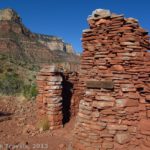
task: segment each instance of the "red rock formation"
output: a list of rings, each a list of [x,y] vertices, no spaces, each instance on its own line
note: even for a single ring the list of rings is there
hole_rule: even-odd
[[[84,30],[82,39],[84,51],[82,57],[81,69],[78,87],[78,99],[80,99],[79,110],[76,121],[74,133],[74,146],[76,150],[102,150],[113,149],[111,150],[130,149],[146,150],[150,149],[150,132],[149,128],[150,124],[150,62],[150,55],[148,51],[150,47],[149,37],[147,31],[140,27],[138,21],[132,18],[125,18],[121,15],[112,14],[107,10],[102,10],[100,9],[93,12],[92,16],[87,19],[91,29]]]

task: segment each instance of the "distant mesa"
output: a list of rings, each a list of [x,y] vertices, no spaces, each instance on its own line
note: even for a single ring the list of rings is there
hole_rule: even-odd
[[[79,62],[79,56],[76,55],[73,46],[59,37],[58,37],[51,35],[46,35],[34,33],[25,27],[20,16],[19,16],[15,10],[8,8],[4,9],[1,9],[0,12],[0,54],[6,54],[17,59],[25,60],[30,62],[39,63],[63,62],[72,62],[76,63]]]
[[[74,50],[71,44],[66,43],[60,38],[59,37],[46,35],[33,33],[33,36],[35,36],[39,42],[43,43],[46,46],[51,50],[59,50],[69,53],[74,53]],[[17,23],[21,23],[21,19],[15,10],[8,8],[0,10],[0,21],[13,21]]]

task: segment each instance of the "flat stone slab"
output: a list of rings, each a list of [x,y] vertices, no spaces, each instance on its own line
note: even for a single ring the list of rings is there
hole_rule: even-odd
[[[88,81],[86,82],[86,86],[87,88],[98,89],[102,88],[105,89],[110,89],[110,90],[114,89],[114,85],[113,81],[109,80],[105,80],[107,81]]]

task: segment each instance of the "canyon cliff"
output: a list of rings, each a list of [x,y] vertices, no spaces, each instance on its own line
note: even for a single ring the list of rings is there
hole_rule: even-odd
[[[20,17],[13,9],[8,8],[6,9],[1,9],[0,12],[0,55],[4,55],[8,57],[17,61],[21,61],[29,63],[39,64],[48,63],[58,63],[56,62],[63,63],[70,63],[77,64],[79,61],[79,56],[76,55],[72,45],[64,42],[61,38],[54,36],[45,35],[34,33],[33,33],[28,29],[26,28],[22,22],[22,20]]]

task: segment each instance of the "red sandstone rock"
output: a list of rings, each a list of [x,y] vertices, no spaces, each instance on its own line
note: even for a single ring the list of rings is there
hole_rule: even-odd
[[[130,137],[129,133],[117,133],[115,137],[116,142],[120,144],[124,144],[130,142]]]
[[[113,142],[105,142],[102,144],[102,148],[107,149],[113,149],[114,145]]]
[[[107,96],[103,95],[105,96],[102,95],[100,96],[96,96],[95,99],[101,101],[115,101],[115,98],[111,96]]]
[[[104,109],[109,107],[113,107],[114,106],[114,102],[108,102],[98,101],[94,101],[92,106],[99,109]]]
[[[150,119],[142,119],[140,122],[139,126],[140,130],[141,133],[145,135],[150,135]]]
[[[107,125],[107,129],[112,130],[126,131],[128,128],[128,126],[126,125],[121,125],[109,124],[111,125]]]
[[[124,71],[124,70],[123,66],[119,65],[114,65],[110,68],[113,70],[118,71]]]
[[[150,101],[150,95],[146,95],[146,100],[149,101]]]
[[[116,99],[116,106],[119,107],[135,107],[139,105],[139,102],[137,100],[125,99]]]
[[[65,144],[60,144],[59,147],[60,150],[61,150],[67,147],[66,146]]]
[[[143,141],[143,145],[145,145],[145,146],[150,148],[150,136],[147,136]]]
[[[150,118],[150,110],[147,110],[147,117]]]

